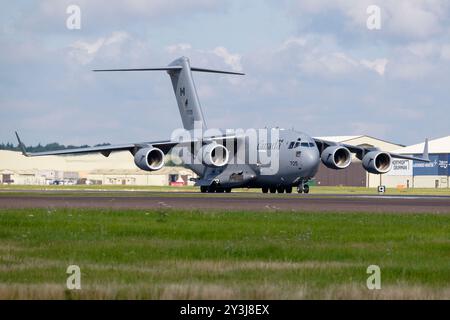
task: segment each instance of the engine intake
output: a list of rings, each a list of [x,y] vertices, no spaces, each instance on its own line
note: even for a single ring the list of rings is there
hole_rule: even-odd
[[[229,157],[229,153],[228,149],[224,146],[219,144],[212,143],[202,147],[200,151],[201,158],[204,165],[212,167],[220,167],[224,166],[228,163]]]
[[[377,174],[382,174],[386,173],[390,171],[392,166],[392,159],[389,153],[378,151],[371,151],[364,156],[362,160],[362,164],[365,170],[366,170],[370,173]]]
[[[348,167],[351,163],[352,159],[350,151],[346,147],[338,146],[331,146],[322,151],[321,158],[323,164],[329,168],[336,169],[344,169]]]
[[[160,169],[164,166],[164,153],[160,149],[152,147],[144,148],[137,151],[134,157],[134,161],[137,167],[145,171],[156,171]]]

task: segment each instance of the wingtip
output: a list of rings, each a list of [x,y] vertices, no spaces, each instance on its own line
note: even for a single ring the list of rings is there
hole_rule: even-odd
[[[430,161],[429,157],[428,146],[429,148],[428,143],[428,138],[425,139],[425,140],[423,153],[422,158],[427,161]]]
[[[22,144],[18,133],[19,132],[15,131],[16,138],[19,144],[19,146]]]
[[[20,148],[23,155],[27,157],[29,156],[29,155],[26,150],[26,148],[24,144],[21,140],[19,135],[17,131],[15,131],[15,133],[18,143],[19,148]]]

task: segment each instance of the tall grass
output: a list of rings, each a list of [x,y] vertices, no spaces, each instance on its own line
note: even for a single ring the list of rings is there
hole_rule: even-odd
[[[191,298],[223,299],[234,298],[325,298],[450,298],[450,215],[421,214],[320,213],[196,211],[185,211],[166,209],[150,210],[56,209],[0,210],[0,298],[48,298],[61,299],[84,298],[152,298],[156,299]],[[66,267],[72,264],[80,265],[82,276],[82,290],[70,291],[66,289]],[[371,291],[366,288],[366,268],[372,264],[380,265],[382,275],[382,290]]]

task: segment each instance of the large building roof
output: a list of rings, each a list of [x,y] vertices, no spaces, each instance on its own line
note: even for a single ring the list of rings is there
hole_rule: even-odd
[[[357,138],[364,137],[361,135],[350,135],[346,136],[327,136],[315,137],[322,140],[324,140],[334,142],[346,142],[344,141],[352,140]]]
[[[107,168],[110,169],[135,169],[136,167],[133,160],[133,156],[128,152],[119,152],[113,153],[107,158],[99,154],[56,156],[34,157],[31,158],[23,156],[20,152],[0,150],[0,169],[19,170],[45,170],[68,171],[88,171]]]
[[[446,136],[441,138],[435,139],[429,141],[429,153],[435,153],[433,154],[442,153],[450,153],[450,136]],[[424,142],[417,144],[398,149],[393,151],[393,152],[401,154],[420,154],[423,152],[424,146]]]
[[[400,144],[381,139],[374,137],[366,135],[345,135],[343,136],[327,136],[318,137],[316,138],[332,142],[341,143],[346,143],[352,145],[367,145],[377,147],[383,150],[387,151],[391,151],[394,149],[405,146]]]

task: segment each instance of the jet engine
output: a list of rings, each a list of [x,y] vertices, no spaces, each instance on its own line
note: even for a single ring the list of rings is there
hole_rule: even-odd
[[[378,151],[371,151],[364,156],[362,160],[362,164],[365,170],[366,170],[370,173],[377,174],[382,174],[386,173],[390,171],[392,166],[392,159],[389,153]]]
[[[228,162],[229,158],[229,153],[228,149],[224,146],[216,143],[212,143],[202,147],[199,152],[200,159],[201,159],[203,164],[207,166],[214,167],[221,167],[225,166]]]
[[[329,168],[336,169],[343,169],[347,168],[350,164],[352,159],[350,151],[346,147],[340,146],[330,146],[323,150],[321,157],[323,164]]]
[[[136,153],[134,157],[134,161],[137,167],[145,171],[156,171],[160,169],[164,166],[164,153],[160,149],[152,147],[147,147],[145,148],[139,149]]]

